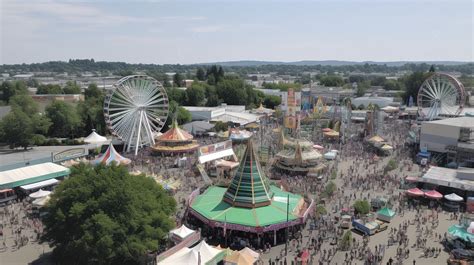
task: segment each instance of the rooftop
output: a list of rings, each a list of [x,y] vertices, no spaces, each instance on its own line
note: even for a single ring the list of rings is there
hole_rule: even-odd
[[[425,123],[428,123],[433,124],[448,125],[462,127],[474,127],[474,118],[472,117],[459,117],[455,118],[449,118],[440,120],[430,121]]]

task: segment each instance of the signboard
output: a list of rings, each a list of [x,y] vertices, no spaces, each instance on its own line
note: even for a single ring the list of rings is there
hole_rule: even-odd
[[[85,156],[88,155],[88,150],[85,148],[81,148],[83,147],[79,148],[74,148],[70,149],[54,154],[52,154],[52,162],[59,162],[67,160]]]
[[[200,157],[201,156],[206,155],[217,152],[227,149],[231,149],[232,147],[232,142],[231,140],[227,140],[227,141],[217,143],[205,146],[200,147],[198,151]]]

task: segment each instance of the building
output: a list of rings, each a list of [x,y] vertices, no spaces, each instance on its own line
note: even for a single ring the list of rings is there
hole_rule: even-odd
[[[194,121],[198,120],[205,121],[211,121],[215,122],[219,121],[224,122],[230,122],[240,126],[259,121],[259,115],[253,114],[245,110],[245,105],[233,105],[221,104],[220,106],[214,107],[204,107],[186,106],[182,106],[191,113],[192,119]]]
[[[447,164],[454,162],[457,165],[461,165],[467,167],[474,167],[474,117],[459,117],[440,120],[425,122],[421,125],[420,138],[420,147],[421,151],[426,152],[437,153],[443,155]]]
[[[335,102],[339,102],[343,99],[347,97],[353,97],[354,93],[354,89],[344,89],[341,87],[328,87],[316,85],[317,86],[312,87],[311,90],[311,95],[315,103],[320,96],[323,99],[325,104],[332,104],[335,99],[337,101]]]
[[[381,108],[394,104],[394,99],[390,97],[380,97],[376,96],[372,97],[368,97],[364,96],[365,97],[358,97],[352,100],[352,104],[358,107],[362,104],[365,108],[366,107],[370,104],[377,105]]]

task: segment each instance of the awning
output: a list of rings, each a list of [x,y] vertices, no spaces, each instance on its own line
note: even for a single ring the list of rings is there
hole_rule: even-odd
[[[12,188],[39,182],[40,181],[61,177],[69,175],[70,171],[69,169],[63,166],[48,162],[49,163],[44,163],[20,168],[6,171],[0,172],[0,188]]]
[[[213,153],[205,155],[200,156],[199,159],[199,163],[203,164],[204,163],[218,159],[220,159],[226,157],[235,155],[233,149],[229,148],[231,149],[227,149]]]
[[[437,191],[436,190],[432,190],[424,193],[426,197],[433,199],[439,199],[443,198],[443,195]]]
[[[407,194],[413,196],[423,196],[424,194],[424,192],[417,188],[412,188],[414,189],[410,189],[406,191]]]
[[[224,167],[232,169],[238,166],[239,166],[239,162],[236,162],[224,160],[219,160],[216,164],[217,167]]]
[[[58,184],[59,182],[58,180],[54,179],[50,179],[48,180],[47,180],[35,183],[22,186],[20,186],[20,188],[26,191],[32,190],[39,189],[43,187],[54,185]]]
[[[462,202],[463,200],[464,199],[460,196],[454,193],[450,193],[452,194],[445,195],[444,198],[447,200],[455,202]]]

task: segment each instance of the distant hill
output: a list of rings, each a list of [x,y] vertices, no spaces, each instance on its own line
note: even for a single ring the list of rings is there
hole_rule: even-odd
[[[428,64],[443,65],[460,65],[465,64],[470,62],[454,61],[399,61],[385,62],[365,61],[361,62],[351,61],[327,60],[318,61],[308,60],[298,61],[292,62],[270,61],[243,60],[241,61],[227,61],[223,62],[201,63],[195,65],[219,65],[232,67],[233,66],[251,66],[274,65],[284,65],[307,66],[321,65],[324,66],[333,66],[356,65],[371,64],[393,66],[402,66],[408,63],[419,64],[424,63]]]

